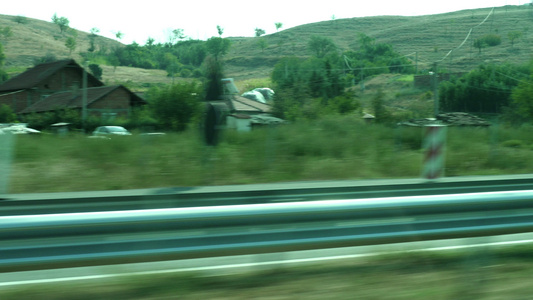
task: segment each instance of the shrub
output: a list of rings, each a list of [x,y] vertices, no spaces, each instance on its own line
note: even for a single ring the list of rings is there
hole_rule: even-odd
[[[485,43],[486,45],[491,46],[496,46],[501,44],[501,38],[499,35],[493,34],[488,34],[481,37],[481,41]]]
[[[502,146],[512,148],[522,148],[523,146],[523,142],[520,140],[507,140],[503,142],[502,141]]]

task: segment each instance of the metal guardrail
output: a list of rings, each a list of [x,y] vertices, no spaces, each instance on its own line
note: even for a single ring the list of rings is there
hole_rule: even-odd
[[[420,196],[298,202],[141,210],[125,211],[9,216],[0,217],[0,271],[7,271],[152,261],[303,250],[441,239],[496,235],[529,232],[533,231],[533,190]]]
[[[533,175],[516,175],[512,176],[453,177],[430,181],[419,179],[396,179],[318,182],[299,182],[291,183],[224,186],[220,187],[193,187],[159,188],[140,190],[86,192],[0,195],[0,216],[109,211],[210,206],[255,204],[331,200],[430,195],[483,192],[492,192],[510,190],[533,190]]]

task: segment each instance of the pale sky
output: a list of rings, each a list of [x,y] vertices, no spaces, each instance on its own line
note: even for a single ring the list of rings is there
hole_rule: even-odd
[[[466,9],[527,4],[533,0],[449,0],[439,1],[417,0],[328,0],[324,1],[278,0],[257,1],[253,0],[176,0],[172,1],[164,0],[137,1],[109,0],[74,1],[70,0],[18,0],[0,4],[0,14],[15,16],[19,15],[51,22],[54,12],[59,17],[66,17],[70,22],[70,27],[87,32],[92,28],[98,28],[102,36],[114,38],[117,31],[123,33],[122,43],[129,44],[135,41],[143,46],[150,36],[158,42],[166,42],[166,33],[174,29],[183,29],[185,35],[194,39],[206,39],[217,35],[217,24],[223,28],[223,37],[254,36],[256,28],[264,29],[268,35],[276,32],[275,22],[283,23],[282,30],[304,24],[335,19],[382,15],[393,15],[410,16],[442,13]]]

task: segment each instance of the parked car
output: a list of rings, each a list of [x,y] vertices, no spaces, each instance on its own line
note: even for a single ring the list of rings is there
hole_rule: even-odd
[[[131,135],[131,134],[128,130],[123,127],[119,126],[100,126],[95,129],[92,134],[93,137],[101,137],[118,136],[122,136]]]
[[[26,124],[18,124],[14,123],[16,124],[0,124],[0,134],[9,134],[7,133],[14,134],[37,134],[41,133],[40,131],[30,128],[26,127]]]

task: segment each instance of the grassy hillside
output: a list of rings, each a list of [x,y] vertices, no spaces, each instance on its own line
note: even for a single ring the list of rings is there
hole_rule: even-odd
[[[329,36],[339,47],[340,51],[358,49],[358,34],[363,33],[376,39],[376,42],[392,44],[396,51],[411,58],[413,62],[418,61],[419,70],[427,69],[436,61],[440,61],[440,67],[453,72],[460,71],[467,71],[483,63],[499,63],[503,62],[524,63],[530,59],[530,49],[533,42],[533,36],[529,29],[533,23],[533,8],[528,6],[509,6],[495,8],[489,18],[482,24],[492,9],[467,10],[443,14],[411,17],[385,16],[333,20],[299,26],[263,37],[267,41],[268,47],[262,51],[258,45],[257,38],[245,38],[235,40],[231,51],[227,57],[227,70],[236,78],[249,78],[253,76],[265,76],[280,56],[293,55],[304,56],[309,54],[306,47],[309,39],[312,35]],[[496,34],[502,37],[502,45],[482,49],[481,55],[472,45],[474,40],[488,34]],[[519,31],[523,36],[512,46],[508,36],[510,31]],[[458,48],[463,42],[472,28],[472,32],[462,47]],[[454,50],[452,54],[443,59],[450,50]]]
[[[533,34],[529,30],[533,22],[533,8],[529,6],[508,6],[496,8],[488,19],[491,9],[466,10],[444,14],[412,17],[384,16],[331,20],[299,26],[261,37],[268,45],[263,51],[258,44],[258,38],[231,38],[233,42],[230,52],[226,57],[226,75],[240,81],[248,79],[268,77],[275,63],[282,57],[290,55],[308,56],[307,43],[311,35],[329,36],[339,47],[339,51],[358,49],[358,34],[363,33],[376,39],[376,42],[392,44],[395,50],[417,62],[420,71],[427,70],[433,62],[440,61],[440,67],[450,71],[467,71],[483,63],[498,63],[502,62],[525,63],[530,59],[530,51],[533,41]],[[14,34],[11,38],[3,41],[7,58],[6,65],[10,73],[15,74],[32,65],[35,58],[51,54],[59,58],[80,58],[78,53],[89,48],[88,33],[77,31],[77,48],[71,55],[65,45],[67,34],[61,34],[57,25],[47,22],[28,18],[28,23],[22,24],[15,22],[15,16],[0,15],[0,27],[10,26]],[[147,72],[136,69],[129,70],[125,68],[117,72],[112,68],[104,68],[104,80],[111,82],[170,82],[164,71]],[[473,45],[473,40],[489,33],[501,36],[502,45],[483,49],[481,55]],[[123,45],[117,41],[101,37],[97,37],[97,46],[109,49]],[[512,46],[508,36],[510,31],[519,31],[523,36]],[[462,47],[458,48],[463,42],[472,28],[472,32]],[[451,49],[455,49],[451,55],[445,56]]]

